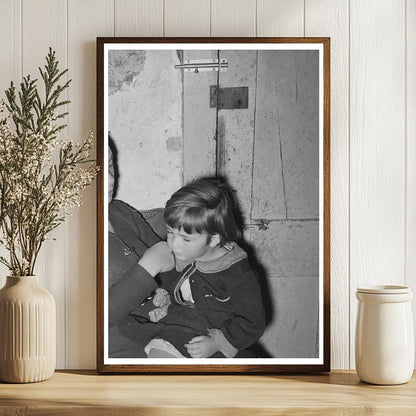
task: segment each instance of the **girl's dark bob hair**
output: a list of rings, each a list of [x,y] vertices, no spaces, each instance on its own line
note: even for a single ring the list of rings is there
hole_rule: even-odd
[[[167,202],[164,213],[164,218],[167,225],[172,228],[177,229],[182,229],[189,234],[196,232],[201,234],[205,233],[211,236],[217,234],[220,236],[220,243],[221,245],[235,241],[242,235],[237,222],[237,211],[231,191],[224,181],[217,179],[212,179],[208,178],[194,181],[175,192]]]

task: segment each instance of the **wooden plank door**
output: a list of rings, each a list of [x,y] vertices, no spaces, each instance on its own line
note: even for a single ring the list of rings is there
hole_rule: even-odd
[[[222,50],[218,52],[218,59],[227,59],[228,67],[226,72],[184,74],[184,182],[200,176],[217,175],[225,177],[235,192],[244,218],[247,247],[258,269],[264,292],[268,326],[260,342],[265,353],[272,357],[287,358],[299,357],[312,358],[318,355],[319,243],[319,202],[318,197],[319,173],[318,169],[319,149],[318,53],[313,51],[276,51]],[[221,109],[209,107],[209,88],[213,85],[220,89],[248,87],[248,108]],[[206,51],[188,52],[187,58],[209,58]]]
[[[183,180],[185,184],[194,179],[205,176],[214,175],[216,168],[216,145],[217,113],[216,108],[210,108],[210,86],[217,84],[218,77],[218,73],[213,71],[203,72],[187,72],[183,71],[183,93],[184,97],[183,102],[183,135],[184,139],[183,170]],[[183,50],[182,63],[189,60],[212,59],[218,58],[218,51],[208,50]]]
[[[257,84],[253,168],[252,207],[250,241],[255,248],[260,262],[265,267],[271,300],[270,321],[262,340],[268,351],[278,357],[305,357],[312,358],[318,356],[319,240],[319,104],[318,78],[319,64],[317,51],[260,51],[257,70]]]

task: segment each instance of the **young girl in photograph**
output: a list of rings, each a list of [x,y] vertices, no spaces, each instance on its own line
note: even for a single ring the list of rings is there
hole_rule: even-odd
[[[167,227],[167,242],[174,255],[176,262],[176,269],[160,275],[161,283],[151,301],[152,308],[146,317],[152,322],[141,325],[153,326],[151,340],[145,340],[147,356],[152,358],[187,357],[197,358],[216,357],[233,357],[257,342],[264,332],[265,322],[261,293],[257,278],[249,264],[246,252],[235,242],[240,235],[235,214],[236,210],[230,190],[223,182],[211,179],[203,179],[192,183],[175,192],[166,204],[164,216]],[[144,330],[143,334],[148,334],[149,330]]]

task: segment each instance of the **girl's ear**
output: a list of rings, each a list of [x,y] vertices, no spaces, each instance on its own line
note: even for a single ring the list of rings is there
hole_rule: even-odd
[[[211,238],[209,242],[209,246],[213,248],[219,245],[220,243],[220,238],[219,234],[213,234],[215,235],[211,235]]]

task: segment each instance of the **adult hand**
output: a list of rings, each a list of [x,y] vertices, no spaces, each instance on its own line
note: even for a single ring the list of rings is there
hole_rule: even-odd
[[[147,249],[138,263],[141,266],[153,277],[162,272],[165,272],[173,269],[174,265],[174,257],[172,252],[167,243],[162,241],[157,243],[151,247]]]
[[[192,358],[206,358],[211,356],[219,350],[213,338],[204,335],[202,336],[195,337],[188,342],[188,344],[185,344],[185,347]]]

